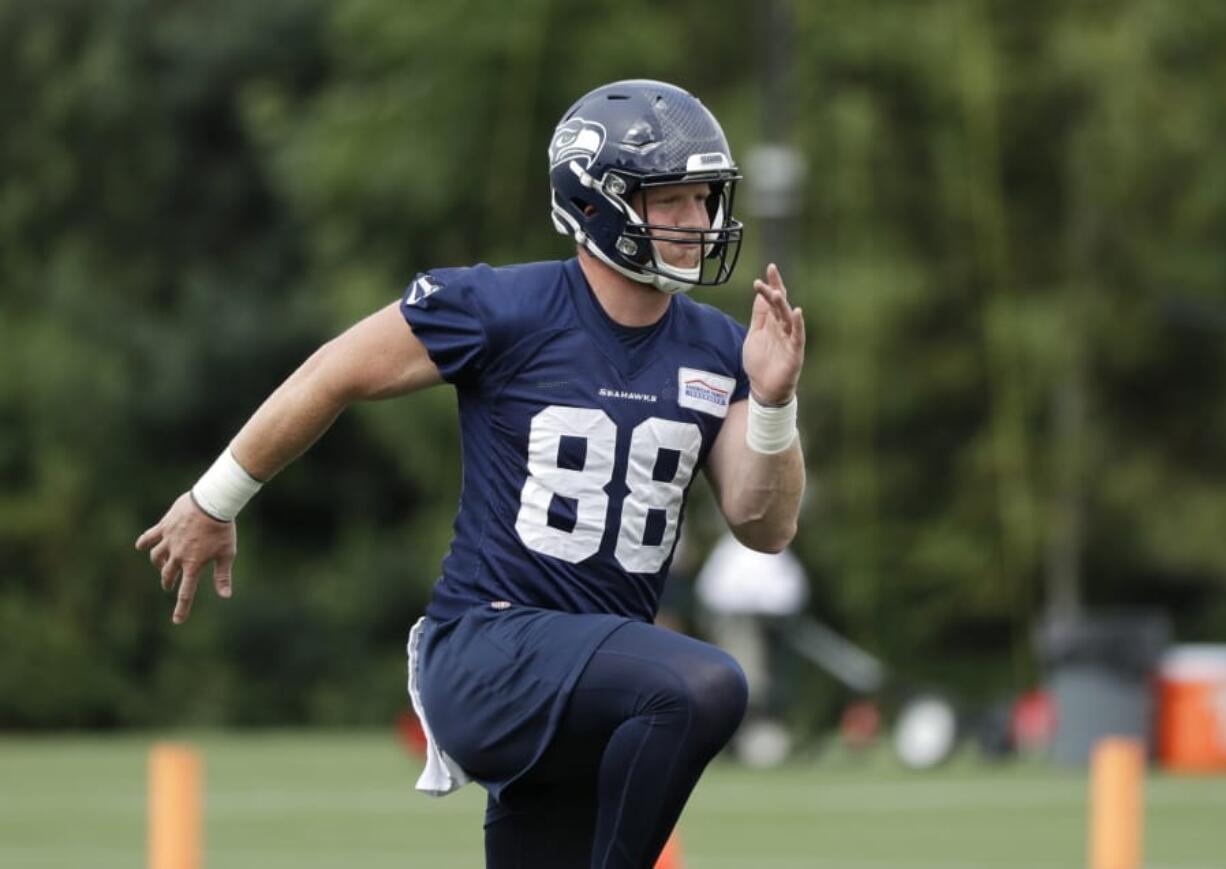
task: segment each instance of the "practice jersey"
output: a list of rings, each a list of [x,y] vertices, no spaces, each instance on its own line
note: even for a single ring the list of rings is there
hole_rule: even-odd
[[[475,605],[502,602],[577,613],[608,613],[652,621],[678,535],[689,488],[704,463],[732,405],[749,394],[740,356],[746,329],[720,311],[678,294],[649,335],[624,343],[590,289],[577,260],[513,266],[440,269],[419,275],[402,296],[401,312],[443,376],[457,388],[463,460],[462,490],[452,543],[426,613],[435,619],[450,619]]]

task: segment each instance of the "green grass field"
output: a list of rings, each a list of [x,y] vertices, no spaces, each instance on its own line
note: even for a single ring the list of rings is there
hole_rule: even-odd
[[[763,774],[717,762],[702,781],[681,822],[686,869],[1030,869],[1085,866],[1086,784],[1083,775],[1026,764],[983,766],[967,755],[935,773],[913,774],[900,770],[883,754],[859,761],[830,755]],[[212,869],[362,869],[480,867],[482,793],[475,785],[440,801],[413,792],[419,765],[402,750],[388,732],[335,732],[207,733],[193,736],[206,761],[206,865]],[[7,869],[136,869],[144,864],[146,755],[153,738],[145,735],[101,738],[0,738],[0,867]],[[1151,869],[1223,869],[1226,865],[1226,779],[1150,776],[1146,783],[1145,865]]]

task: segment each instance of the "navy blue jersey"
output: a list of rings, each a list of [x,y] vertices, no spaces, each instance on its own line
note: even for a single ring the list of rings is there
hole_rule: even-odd
[[[427,612],[432,618],[447,620],[475,605],[499,601],[573,613],[607,613],[651,621],[680,529],[688,488],[703,465],[732,403],[747,397],[748,383],[740,361],[745,328],[726,315],[679,294],[651,333],[623,341],[591,291],[576,259],[498,268],[440,269],[419,275],[402,298],[401,311],[445,379],[457,387],[463,455],[463,487],[452,544]]]

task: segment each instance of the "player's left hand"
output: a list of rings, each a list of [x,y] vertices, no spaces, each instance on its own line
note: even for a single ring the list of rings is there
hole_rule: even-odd
[[[787,294],[778,267],[773,263],[767,266],[766,280],[755,279],[753,285],[756,294],[748,333],[743,346],[743,366],[749,379],[752,392],[759,401],[769,404],[785,404],[794,395],[803,362],[805,341],[805,331],[802,310],[788,305]]]

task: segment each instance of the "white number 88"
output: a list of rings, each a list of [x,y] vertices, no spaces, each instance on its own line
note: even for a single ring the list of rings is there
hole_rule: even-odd
[[[608,517],[609,498],[605,490],[613,475],[617,432],[614,422],[600,409],[549,406],[532,419],[529,438],[528,475],[523,487],[515,529],[525,544],[533,550],[576,564],[599,551]],[[632,431],[626,482],[629,493],[623,502],[622,517],[614,556],[628,572],[656,572],[662,567],[672,550],[677,531],[684,492],[692,476],[701,446],[701,432],[695,424],[649,417]],[[581,469],[559,467],[559,450],[562,436],[584,439],[587,454]],[[555,495],[575,501],[574,527],[568,531],[548,524],[548,511]],[[655,469],[662,449],[678,453],[677,468],[669,480],[655,480]],[[664,512],[664,528],[659,543],[645,543],[649,515],[652,509]]]

